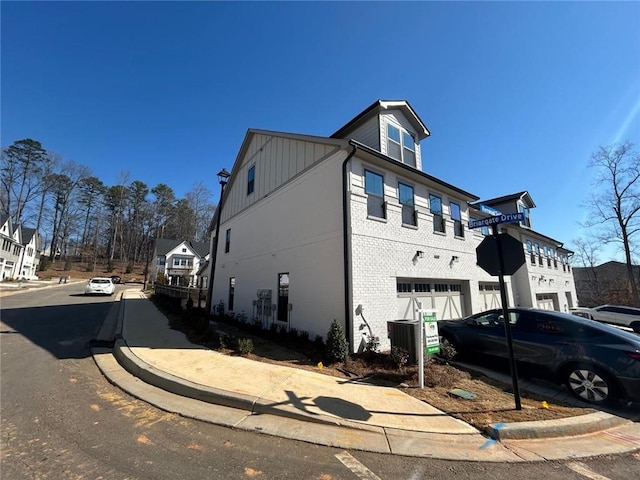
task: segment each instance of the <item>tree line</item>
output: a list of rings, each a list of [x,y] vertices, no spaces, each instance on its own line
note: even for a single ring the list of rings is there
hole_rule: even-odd
[[[117,261],[129,263],[146,261],[152,250],[154,239],[161,238],[207,241],[209,224],[214,212],[213,193],[201,182],[197,182],[183,198],[178,198],[169,184],[161,183],[151,188],[139,179],[131,181],[127,172],[120,173],[116,185],[107,185],[100,179],[93,175],[89,167],[71,160],[63,160],[61,155],[46,150],[39,141],[28,138],[16,141],[2,151],[0,170],[0,212],[10,217],[14,226],[19,225],[37,229],[41,238],[41,247],[50,262],[72,258],[94,265],[105,258],[109,264]]]

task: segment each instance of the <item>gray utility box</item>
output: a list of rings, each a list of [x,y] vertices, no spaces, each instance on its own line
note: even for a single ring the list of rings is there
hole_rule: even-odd
[[[418,320],[404,319],[399,320],[387,321],[387,327],[388,337],[391,342],[391,347],[401,347],[409,352],[408,364],[417,364],[416,337],[416,329],[418,324]]]

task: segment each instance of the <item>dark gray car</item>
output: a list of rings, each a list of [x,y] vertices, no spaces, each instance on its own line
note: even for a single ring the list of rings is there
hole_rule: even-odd
[[[583,400],[595,404],[606,404],[622,398],[631,401],[640,401],[640,336],[614,327],[576,316],[547,310],[511,308],[509,314],[515,356],[519,367],[531,375],[565,384],[574,395]],[[443,344],[453,347],[453,351],[462,354],[478,354],[508,360],[508,351],[502,310],[489,310],[460,320],[438,321],[439,333]]]

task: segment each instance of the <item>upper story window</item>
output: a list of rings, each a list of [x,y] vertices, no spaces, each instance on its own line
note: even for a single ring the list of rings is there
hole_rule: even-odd
[[[430,194],[429,199],[430,207],[430,211],[433,216],[433,224],[434,232],[445,232],[445,227],[444,220],[442,212],[442,202],[440,197],[434,194]]]
[[[524,216],[524,218],[522,222],[519,223],[523,226],[525,226],[531,228],[530,213],[530,209],[521,204],[518,205],[519,210]]]
[[[254,192],[255,178],[255,165],[251,167],[250,167],[248,171],[247,196]]]
[[[402,207],[402,223],[406,225],[417,225],[414,198],[414,191],[413,187],[399,182],[398,189],[399,201]]]
[[[231,229],[227,229],[226,231],[225,246],[225,253],[229,253],[230,249],[231,231]]]
[[[526,243],[527,252],[532,253],[533,249],[533,246],[531,240],[527,240]]]
[[[415,168],[416,166],[415,143],[413,137],[407,133],[403,131],[403,163],[411,166]]]
[[[458,237],[464,237],[464,231],[461,219],[461,214],[460,205],[454,202],[450,202],[450,216],[454,223],[454,235]]]
[[[192,260],[191,258],[179,257],[173,257],[173,267],[192,267]]]
[[[416,166],[416,147],[414,139],[412,135],[391,124],[387,124],[387,155],[406,164],[415,168]]]
[[[182,248],[182,253],[186,253],[187,251],[187,249],[186,248]]]
[[[368,216],[380,218],[386,218],[384,195],[384,183],[383,176],[377,173],[365,169],[365,192],[367,195],[367,212]]]

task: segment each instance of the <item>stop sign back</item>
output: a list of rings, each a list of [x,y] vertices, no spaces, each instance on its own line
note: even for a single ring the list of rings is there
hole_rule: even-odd
[[[492,276],[505,275],[512,275],[525,263],[525,257],[522,243],[513,237],[505,233],[496,235],[486,236],[476,249],[477,259],[477,264],[484,270]],[[501,249],[504,263],[504,270],[500,272],[499,249]]]

